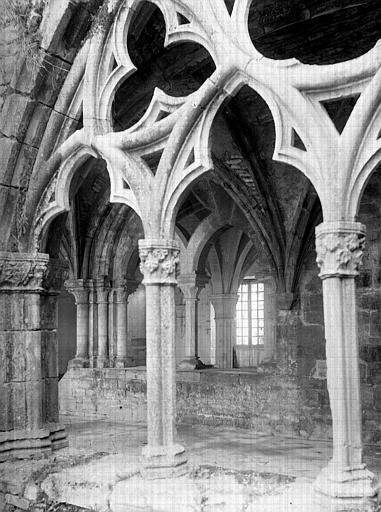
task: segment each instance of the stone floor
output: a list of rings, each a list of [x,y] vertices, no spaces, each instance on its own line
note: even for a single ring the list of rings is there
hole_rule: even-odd
[[[258,434],[246,430],[216,427],[194,426],[183,426],[179,428],[179,440],[187,449],[191,475],[173,480],[144,481],[139,474],[139,453],[146,440],[146,429],[144,424],[124,424],[105,421],[80,421],[68,417],[63,419],[69,434],[70,447],[58,452],[47,460],[21,461],[0,465],[0,482],[5,479],[12,483],[22,482],[13,492],[20,495],[20,488],[26,498],[42,496],[56,503],[67,503],[99,512],[135,512],[142,511],[181,512],[271,512],[300,512],[319,510],[314,506],[311,484],[319,471],[327,462],[330,456],[331,448],[328,442]],[[370,468],[381,477],[381,448],[367,447],[366,460]]]

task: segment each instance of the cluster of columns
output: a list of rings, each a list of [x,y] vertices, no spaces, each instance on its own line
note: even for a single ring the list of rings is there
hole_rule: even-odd
[[[30,451],[49,450],[65,444],[65,433],[58,423],[57,392],[57,359],[55,297],[60,284],[48,278],[48,256],[1,253],[0,258],[0,300],[3,313],[0,319],[0,343],[3,361],[0,383],[0,428],[0,459]],[[316,498],[326,509],[340,511],[351,509],[364,511],[373,510],[376,491],[373,474],[366,468],[362,458],[361,407],[355,282],[364,249],[365,227],[359,223],[340,221],[321,224],[316,231],[317,261],[323,283],[323,290],[327,361],[327,381],[332,412],[333,434],[333,457],[327,467],[322,470],[315,483]],[[185,449],[176,441],[175,415],[176,394],[175,364],[175,291],[180,250],[174,240],[140,240],[139,245],[142,272],[146,289],[147,326],[147,410],[148,442],[142,453],[142,473],[149,478],[177,476],[187,472]],[[113,365],[128,364],[127,325],[127,300],[131,289],[125,280],[115,283],[112,291],[106,282],[77,280],[65,283],[76,299],[78,340],[76,356],[72,364],[88,365],[92,356],[100,366],[110,364],[110,353],[114,355]],[[108,342],[110,294],[116,318],[116,354]],[[194,319],[198,285],[195,281],[189,285],[189,303],[187,316]],[[214,297],[215,308],[234,310],[236,298]],[[90,337],[91,328],[96,324],[97,344]],[[188,334],[189,354],[193,350],[190,330]],[[22,409],[14,397],[24,396]],[[19,357],[21,345],[24,360]],[[224,322],[230,321],[225,311]],[[57,279],[57,267],[52,274]]]
[[[66,281],[65,286],[68,291],[74,295],[76,303],[77,319],[77,341],[75,358],[69,362],[69,367],[95,367],[99,368],[110,367],[117,367],[121,368],[130,366],[134,364],[130,344],[128,340],[128,298],[136,289],[138,285],[136,281],[125,278],[117,280],[111,285],[106,278],[91,280],[78,279]]]

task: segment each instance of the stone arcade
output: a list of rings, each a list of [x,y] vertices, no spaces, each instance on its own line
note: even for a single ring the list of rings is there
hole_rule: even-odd
[[[181,477],[189,472],[187,449],[177,441],[176,423],[226,425],[271,433],[332,440],[333,457],[314,482],[315,503],[323,510],[376,510],[378,482],[363,460],[363,445],[381,445],[381,81],[381,8],[378,1],[290,0],[28,0],[4,3],[9,11],[2,26],[0,50],[0,463],[48,454],[68,445],[64,417],[107,418],[121,422],[147,421],[147,443],[141,452],[141,475],[146,479]]]

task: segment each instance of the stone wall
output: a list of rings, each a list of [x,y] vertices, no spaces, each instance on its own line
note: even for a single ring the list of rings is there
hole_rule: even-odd
[[[329,402],[325,381],[308,378],[303,379],[269,368],[266,372],[205,370],[201,371],[178,371],[176,376],[177,382],[177,419],[179,423],[235,426],[261,432],[281,433],[315,439],[331,438],[331,422]],[[84,419],[105,419],[118,422],[146,422],[146,374],[144,368],[113,369],[83,369],[73,368],[68,371],[59,383],[60,403],[60,415],[69,415]],[[364,382],[362,386],[364,405],[363,437],[365,442],[380,444],[379,426],[381,422],[381,413],[375,408],[369,393],[369,385]]]

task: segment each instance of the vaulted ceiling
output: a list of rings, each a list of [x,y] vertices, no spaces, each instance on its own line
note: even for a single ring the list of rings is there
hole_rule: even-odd
[[[189,240],[199,224],[207,217],[218,211],[222,204],[235,203],[241,210],[245,219],[243,230],[256,249],[255,254],[263,256],[273,270],[281,290],[292,291],[296,288],[303,259],[313,243],[315,226],[321,221],[320,203],[314,188],[305,176],[295,169],[272,160],[275,138],[274,122],[269,109],[263,99],[248,87],[243,87],[235,96],[223,104],[214,122],[211,138],[214,170],[192,186],[179,209],[176,226],[185,240]],[[295,57],[307,64],[327,64],[346,60],[361,55],[371,48],[381,36],[381,5],[379,0],[259,0],[252,2],[249,13],[249,33],[257,49],[267,57],[278,59]],[[131,26],[127,41],[130,56],[138,70],[119,87],[113,106],[114,129],[118,131],[130,127],[142,117],[150,102],[155,86],[174,96],[184,96],[198,89],[215,68],[213,61],[206,50],[200,45],[189,43],[164,48],[165,24],[160,10],[149,2],[143,2]],[[133,240],[142,235],[139,222],[124,205],[108,205],[109,184],[104,164],[92,159],[78,174],[72,190],[73,213],[55,222],[53,231],[64,233],[63,246],[77,246],[73,263],[79,278],[83,268],[86,249],[103,225],[114,231],[115,237],[104,238],[116,244],[123,232],[122,225],[132,221]],[[355,98],[327,106],[330,116],[338,127],[344,123]],[[59,236],[51,235],[50,250],[56,253]],[[233,6],[233,0],[225,0],[230,12]]]

